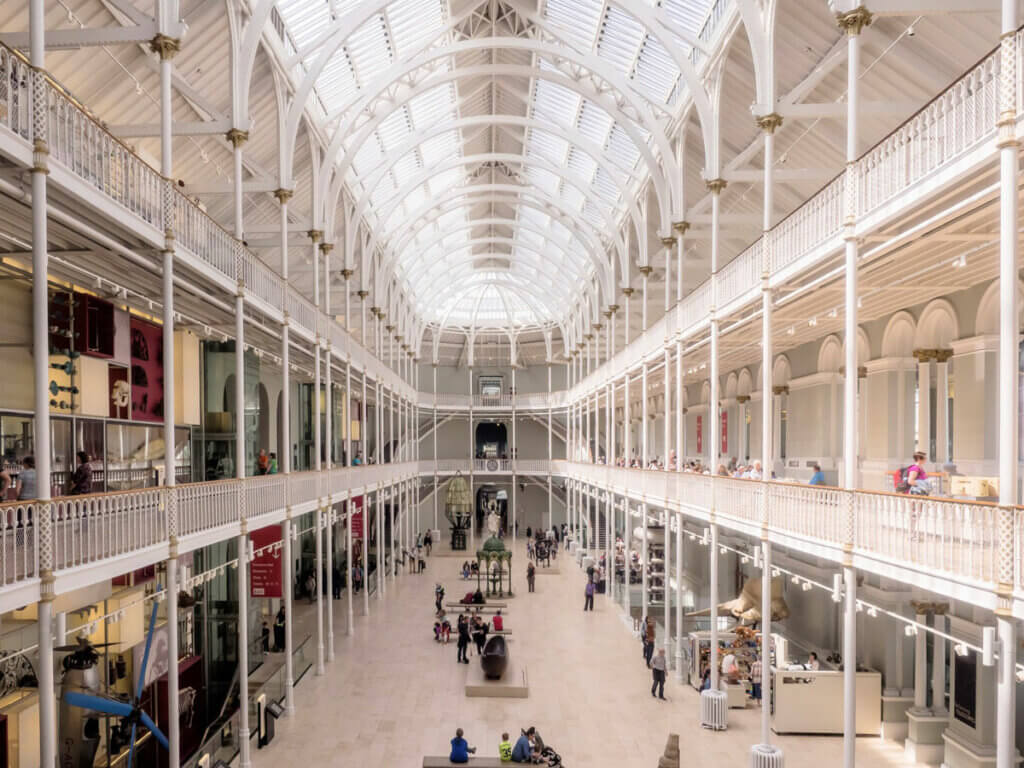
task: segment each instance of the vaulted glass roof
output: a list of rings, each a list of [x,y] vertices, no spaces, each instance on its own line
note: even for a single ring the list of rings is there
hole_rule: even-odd
[[[728,0],[542,0],[279,0],[277,7],[296,51],[292,61],[312,82],[317,111],[336,150],[324,166],[343,177],[345,196],[366,236],[357,240],[372,252],[356,254],[370,268],[360,275],[363,286],[383,290],[394,281],[423,323],[445,327],[517,329],[563,325],[580,300],[579,290],[610,283],[624,243],[623,229],[640,230],[635,201],[665,143],[656,136],[679,110],[687,93],[680,69],[700,62],[699,41],[710,40],[711,25]]]

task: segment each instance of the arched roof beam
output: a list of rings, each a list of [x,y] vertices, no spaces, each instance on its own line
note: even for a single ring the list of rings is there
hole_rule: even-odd
[[[413,136],[395,152],[382,159],[366,177],[363,196],[357,205],[360,212],[355,219],[359,220],[373,190],[399,160],[422,143],[438,135],[451,131],[480,126],[507,125],[526,128],[555,135],[580,149],[594,159],[616,185],[625,204],[635,230],[641,237],[644,233],[643,220],[635,196],[616,171],[623,172],[620,167],[612,165],[604,151],[597,143],[590,140],[577,130],[567,130],[555,124],[544,123],[535,119],[515,116],[480,115],[437,126]],[[664,178],[659,176],[652,179],[659,200],[668,196]],[[626,170],[627,178],[632,179],[632,174]]]
[[[566,210],[564,201],[532,188],[506,184],[485,184],[452,188],[439,198],[428,200],[396,229],[388,234],[395,235],[404,230],[412,227],[414,232],[418,231],[417,224],[430,210],[453,198],[464,196],[467,204],[477,193],[504,193],[511,197],[510,201],[501,201],[513,205],[524,205],[526,200],[535,199],[540,203],[531,206],[550,216],[556,211],[561,215],[559,222],[566,226],[562,218],[574,222],[574,226],[566,228],[581,234],[586,233],[592,250],[587,251],[588,256],[594,264],[599,277],[600,287],[607,292],[606,295],[612,295],[610,280],[610,265],[602,261],[599,254],[604,253],[599,231],[589,222],[577,213]],[[379,235],[375,233],[371,242],[371,253]],[[518,198],[521,194],[524,198]]]
[[[546,80],[576,93],[602,109],[617,122],[637,148],[652,177],[664,174],[668,181],[671,198],[658,200],[663,227],[671,230],[671,203],[681,195],[681,175],[676,167],[674,154],[662,129],[653,118],[640,124],[651,134],[667,168],[663,170],[648,144],[638,132],[634,120],[625,114],[605,95],[592,90],[559,72],[538,69],[532,66],[503,64],[484,64],[449,70],[427,78],[401,94],[392,94],[368,120],[359,127],[354,139],[346,148],[342,146],[346,138],[352,136],[355,127],[349,119],[338,128],[324,157],[326,175],[330,176],[333,170],[333,181],[321,176],[323,185],[330,183],[332,188],[326,199],[335,207],[345,177],[361,145],[371,137],[381,123],[391,114],[419,95],[432,89],[463,78],[505,76]],[[341,162],[334,166],[334,158],[344,148],[345,152]],[[625,97],[636,107],[635,98],[626,92]],[[385,94],[372,94],[376,100]]]

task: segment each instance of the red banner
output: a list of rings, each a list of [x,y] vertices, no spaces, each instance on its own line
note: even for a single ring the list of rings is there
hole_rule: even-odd
[[[702,415],[696,415],[696,449],[698,454],[703,454]]]
[[[363,496],[356,496],[351,499],[350,503],[352,506],[352,535],[353,539],[361,539],[363,534]]]
[[[727,411],[723,410],[721,413],[721,454],[724,455],[728,453],[728,416]]]
[[[250,536],[256,554],[250,566],[250,593],[252,597],[279,598],[283,597],[282,584],[282,548],[269,546],[281,541],[281,530],[279,525],[271,525],[252,532]],[[260,554],[259,550],[265,547],[269,547]]]

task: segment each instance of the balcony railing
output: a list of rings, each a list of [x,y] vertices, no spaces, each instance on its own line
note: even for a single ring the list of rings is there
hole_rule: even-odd
[[[692,473],[621,468],[586,463],[554,462],[554,471],[618,493],[646,498],[650,503],[707,514],[713,507],[720,520],[758,526],[815,544],[824,544],[837,548],[850,544],[855,552],[897,565],[913,565],[937,576],[945,576],[976,585],[994,586],[998,579],[998,505],[944,498],[737,479]],[[1024,554],[1024,509],[1016,509],[1014,539],[1017,589],[1024,589],[1021,561]]]
[[[350,489],[366,488],[405,478],[417,472],[415,464],[385,464],[381,465],[337,468],[321,472],[300,472],[173,486],[62,497],[46,502],[12,502],[0,504],[0,586],[16,584],[38,576],[41,566],[39,553],[47,549],[52,552],[51,568],[56,572],[110,560],[167,544],[174,528],[171,512],[175,515],[178,540],[239,523],[243,519],[259,522],[259,517],[327,499],[333,493],[335,502]]]
[[[215,280],[232,293],[242,283],[248,299],[267,312],[287,312],[291,323],[312,339],[318,332],[331,338],[337,352],[343,357],[349,355],[391,390],[413,394],[395,373],[371,356],[359,354],[363,349],[344,331],[341,339],[327,330],[338,325],[319,313],[314,305],[288,285],[284,279],[217,223],[202,208],[109,131],[54,80],[42,74],[41,87],[46,136],[51,164],[64,170],[150,226],[152,239],[162,241],[164,230],[172,227],[177,247],[211,269]],[[0,44],[0,125],[27,142],[34,140],[32,71],[22,55]]]
[[[856,161],[851,170],[858,221],[886,211],[896,197],[924,183],[942,169],[950,168],[971,152],[987,146],[995,153],[994,138],[998,116],[999,49],[994,50],[950,87]],[[705,325],[712,302],[718,308],[757,291],[763,274],[762,237],[721,269],[714,296],[710,279],[701,284],[631,344],[583,380],[575,389],[577,396],[594,390],[614,371],[617,375],[663,348],[666,339],[677,333],[688,339]],[[772,279],[781,279],[811,256],[814,264],[841,247],[847,177],[843,172],[768,232],[771,260],[768,266]],[[1024,71],[1024,31],[1018,30],[1016,37],[1017,72]],[[1024,96],[1024,82],[1018,77],[1017,90]]]

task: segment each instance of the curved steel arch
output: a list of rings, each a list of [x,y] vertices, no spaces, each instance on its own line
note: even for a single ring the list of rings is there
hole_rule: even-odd
[[[563,254],[573,254],[584,256],[582,252],[574,251],[569,247],[570,243],[553,239],[552,234],[526,223],[519,222],[515,219],[507,218],[488,217],[484,219],[475,219],[443,232],[427,243],[422,245],[408,263],[414,263],[430,255],[430,250],[450,234],[479,226],[495,226],[508,227],[514,230],[523,230],[535,233],[558,247]]]
[[[548,161],[528,160],[519,155],[500,153],[483,153],[477,155],[465,156],[448,159],[434,166],[423,169],[382,206],[387,209],[401,205],[405,199],[433,176],[448,170],[470,164],[489,162],[493,161],[527,165],[533,164],[550,171],[580,191],[585,198],[589,190],[578,179],[564,174],[559,167]],[[610,231],[614,233],[616,244],[620,252],[626,249],[615,221],[607,210],[598,209]],[[581,216],[580,211],[575,214]]]
[[[509,245],[529,250],[540,256],[544,255],[537,247],[521,243],[510,238],[488,236],[475,239],[450,251],[447,255],[451,256],[462,252],[469,248],[478,245]],[[499,259],[506,258],[506,254],[484,253],[478,253],[459,258],[449,266],[456,267],[471,263],[481,259]],[[536,269],[547,277],[559,276],[558,267],[542,261],[530,262],[529,266]],[[425,290],[429,291],[438,281],[447,277],[443,275],[434,275],[428,282]],[[494,271],[501,271],[496,267]]]
[[[544,123],[534,119],[517,116],[488,116],[484,115],[461,119],[450,123],[438,125],[427,131],[414,135],[396,151],[381,160],[370,172],[370,177],[364,185],[364,192],[352,215],[357,221],[361,216],[361,211],[368,205],[371,192],[393,166],[408,153],[429,139],[447,132],[477,125],[487,126],[509,124],[557,135],[575,147],[579,147],[603,169],[619,190],[635,230],[639,236],[645,236],[642,216],[634,196],[624,182],[612,172],[615,168],[607,161],[602,149],[577,130],[568,131],[560,126]],[[552,167],[569,171],[545,158],[519,158],[533,162],[543,161]],[[656,197],[661,198],[664,179],[653,179]],[[620,266],[625,271],[628,265],[624,263]],[[587,183],[585,179],[580,178],[580,183]],[[632,179],[632,175],[627,173],[627,177]],[[561,174],[561,170],[555,172]]]
[[[546,80],[583,96],[614,119],[636,147],[653,177],[663,172],[651,149],[638,133],[634,120],[625,114],[614,104],[610,104],[605,96],[582,87],[579,83],[560,72],[543,70],[523,65],[484,64],[449,70],[421,81],[398,98],[390,101],[368,121],[360,126],[352,143],[346,150],[342,162],[334,166],[334,158],[342,148],[341,144],[350,134],[348,123],[338,127],[324,157],[325,173],[321,178],[321,184],[330,184],[331,188],[323,199],[336,207],[343,180],[359,148],[388,116],[419,95],[450,82],[469,77],[508,76]],[[659,200],[659,210],[662,223],[667,229],[671,227],[670,210],[673,202],[680,199],[681,173],[666,174],[670,197],[669,201]],[[663,157],[675,168],[674,154],[659,126],[654,125],[655,130],[650,132]]]
[[[711,117],[710,102],[694,66],[681,52],[678,45],[666,33],[670,33],[707,56],[712,53],[697,36],[693,36],[673,22],[662,9],[649,7],[641,0],[608,0],[608,4],[617,6],[641,23],[647,31],[660,41],[675,63],[687,85],[699,117],[705,142],[706,157],[709,150],[707,132]],[[322,49],[308,70],[297,91],[293,106],[288,115],[286,147],[292,147],[304,106],[323,69],[348,38],[375,15],[385,10],[392,0],[365,0],[336,21],[335,28],[326,30],[317,43],[311,46],[311,50]],[[418,50],[414,56],[429,48],[438,38],[448,34],[479,8],[482,2],[465,9],[462,14],[449,20],[448,24]],[[516,11],[547,30],[571,50],[575,50],[545,22],[530,10],[517,7]]]
[[[461,299],[468,293],[476,289],[481,289],[491,286],[497,287],[515,294],[522,301],[533,308],[535,313],[540,317],[537,307],[541,307],[530,297],[522,292],[520,285],[493,278],[486,278],[461,286],[453,296],[453,306],[447,311],[438,327],[442,331],[453,328],[461,330],[462,326],[447,326],[447,320]],[[553,324],[563,328],[563,323],[554,320]],[[472,314],[472,318],[476,316],[479,308],[477,305]],[[531,326],[520,326],[520,330],[527,330]],[[537,329],[543,329],[544,325],[538,324]],[[481,329],[473,329],[473,335]]]
[[[394,232],[399,232],[410,227],[415,227],[424,214],[440,203],[457,195],[464,195],[467,199],[471,198],[478,192],[497,192],[512,195],[522,195],[528,198],[535,198],[564,214],[564,202],[533,188],[506,184],[485,184],[468,187],[453,188],[437,199],[429,200],[412,216]],[[588,253],[588,257],[598,266],[599,284],[607,295],[611,295],[611,279],[609,265],[603,263],[595,253]],[[600,232],[591,224],[581,217],[576,218],[571,216],[566,217],[575,223],[584,225],[582,232],[594,231],[592,236],[595,246],[600,244]],[[541,206],[534,206],[548,215],[552,213]],[[522,204],[523,200],[513,200],[514,204]]]
[[[518,197],[508,193],[496,193],[487,188],[474,188],[455,188],[442,197],[424,204],[416,213],[417,219],[408,219],[406,224],[399,227],[396,231],[402,231],[436,207],[440,213],[445,213],[465,207],[466,201],[462,197],[473,198],[472,204],[491,202],[534,209],[551,217],[579,239],[585,246],[589,243],[597,252],[602,250],[601,242],[590,229],[578,229],[574,220],[565,220],[560,211],[548,209],[531,199]],[[471,192],[476,189],[489,194],[479,199]],[[602,289],[608,288],[602,284]],[[455,204],[447,207],[449,203]]]

